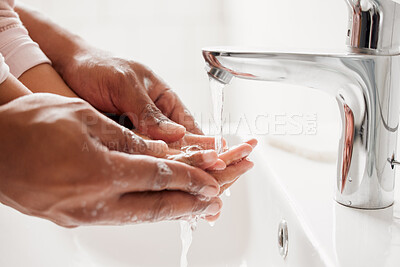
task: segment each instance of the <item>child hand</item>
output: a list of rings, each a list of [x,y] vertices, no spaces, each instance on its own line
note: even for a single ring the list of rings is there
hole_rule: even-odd
[[[225,151],[219,155],[215,152],[214,147],[215,138],[213,137],[194,135],[186,135],[182,140],[169,145],[170,149],[168,153],[167,158],[185,163],[205,170],[216,179],[220,186],[219,196],[234,183],[242,175],[252,168],[254,164],[247,158],[257,144],[257,139],[252,139],[244,143],[228,149],[225,140],[223,140],[223,146]],[[221,213],[218,214],[210,216],[206,216],[206,221],[216,221]]]
[[[213,150],[214,146],[214,137],[194,135],[187,135],[178,143],[169,144],[170,149],[167,153],[167,158],[173,160],[183,162],[192,166],[200,168],[210,173],[217,180],[221,187],[220,195],[228,188],[242,175],[253,167],[253,163],[249,160],[247,158],[257,144],[257,140],[252,139],[242,144],[233,147],[229,149],[226,147],[226,143],[224,140],[225,151],[219,155]]]

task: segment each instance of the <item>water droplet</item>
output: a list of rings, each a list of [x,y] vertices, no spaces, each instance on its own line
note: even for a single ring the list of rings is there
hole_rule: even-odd
[[[228,197],[232,196],[231,195],[231,193],[230,189],[227,189],[225,192],[225,196]]]
[[[348,180],[350,183],[353,181],[351,177],[349,177]]]
[[[350,205],[352,205],[352,202],[350,201],[348,201],[348,205],[352,206]]]

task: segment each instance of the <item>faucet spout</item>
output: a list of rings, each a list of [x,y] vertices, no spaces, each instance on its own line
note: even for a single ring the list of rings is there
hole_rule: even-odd
[[[288,83],[324,91],[337,99],[342,121],[342,134],[338,150],[336,196],[336,200],[343,205],[359,208],[370,209],[384,208],[392,205],[394,198],[394,177],[393,160],[396,154],[397,135],[399,120],[399,91],[400,81],[398,74],[400,70],[400,58],[397,54],[389,55],[381,55],[346,51],[341,53],[311,53],[267,52],[259,50],[248,50],[229,48],[205,48],[203,52],[209,75],[228,84],[233,77],[271,82]]]

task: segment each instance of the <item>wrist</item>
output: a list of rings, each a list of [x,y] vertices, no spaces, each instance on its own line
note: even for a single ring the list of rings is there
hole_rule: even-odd
[[[13,100],[26,95],[32,94],[32,92],[28,89],[12,75],[9,75],[7,79],[3,82],[0,85],[0,105],[2,105],[12,101]]]
[[[78,75],[76,74],[81,74],[82,71],[86,72],[90,69],[98,65],[103,65],[112,57],[110,53],[107,52],[92,46],[87,43],[81,38],[77,36],[77,39],[71,41],[73,42],[70,49],[67,53],[67,55],[57,60],[53,66],[66,82],[68,84],[71,86],[75,83],[72,80],[76,81]]]
[[[53,55],[49,56],[52,62],[54,69],[63,77],[74,69],[77,64],[82,56],[89,53],[90,49],[86,43],[81,37],[74,35],[64,39],[66,40],[65,44],[59,52],[53,54]]]

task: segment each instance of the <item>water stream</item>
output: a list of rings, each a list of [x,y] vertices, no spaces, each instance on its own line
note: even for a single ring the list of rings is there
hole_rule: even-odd
[[[218,154],[223,153],[223,120],[222,116],[223,112],[224,90],[225,84],[222,83],[215,79],[210,77],[210,87],[213,109],[213,115],[216,128],[215,141],[215,149]],[[192,242],[193,235],[193,231],[197,228],[198,221],[200,218],[200,216],[196,216],[188,220],[183,220],[180,222],[181,232],[182,250],[181,254],[180,267],[187,267],[188,265],[187,255]],[[227,196],[231,194],[228,190],[225,191]],[[211,227],[214,225],[210,223]]]
[[[210,77],[209,79],[210,83],[210,88],[212,100],[213,110],[213,114],[214,122],[216,127],[215,140],[215,149],[218,154],[222,153],[223,151],[223,117],[222,119],[223,112],[224,94],[224,90],[225,84],[222,83],[215,79]]]
[[[187,267],[188,265],[187,255],[192,242],[193,236],[193,231],[196,229],[199,218],[200,217],[197,216],[193,217],[189,220],[183,220],[180,222],[181,234],[182,250],[181,252],[180,267]]]
[[[223,152],[223,121],[224,99],[224,89],[226,85],[213,78],[209,78],[210,83],[211,97],[212,97],[213,113],[214,122],[216,127],[215,140],[215,149],[217,152],[219,154]],[[226,189],[224,193],[228,198],[231,194],[230,189]]]

